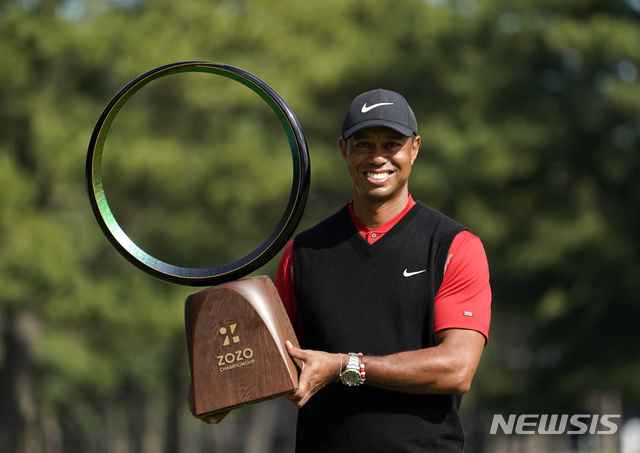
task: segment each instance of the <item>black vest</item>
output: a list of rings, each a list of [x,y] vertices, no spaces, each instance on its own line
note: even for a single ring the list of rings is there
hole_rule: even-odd
[[[441,282],[449,248],[455,236],[465,228],[442,214],[418,202],[393,228],[374,244],[369,244],[361,237],[350,219],[347,206],[314,227],[298,235],[293,243],[294,288],[305,331],[305,348],[331,352],[361,352],[365,355],[383,355],[433,346],[434,299]],[[392,452],[462,452],[464,444],[464,435],[458,413],[461,397],[450,395],[413,395],[386,391],[367,386],[349,388],[337,383],[322,389],[299,412],[296,445],[296,452],[339,452],[343,451]]]

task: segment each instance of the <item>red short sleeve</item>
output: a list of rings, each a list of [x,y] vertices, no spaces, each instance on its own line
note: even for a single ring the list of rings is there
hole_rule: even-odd
[[[293,243],[292,241],[287,244],[278,264],[274,283],[285,308],[288,314],[297,337],[300,344],[304,344],[304,332],[302,320],[295,297],[293,285],[293,260],[292,251]]]
[[[491,291],[489,281],[489,269],[484,248],[479,238],[468,231],[463,231],[456,236],[450,247],[445,268],[443,281],[435,297],[434,332],[450,328],[458,328],[478,331],[483,334],[488,342],[491,310]]]

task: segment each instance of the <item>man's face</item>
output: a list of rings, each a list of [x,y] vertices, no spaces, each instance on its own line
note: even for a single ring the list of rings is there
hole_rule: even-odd
[[[392,129],[384,127],[373,127],[359,131],[346,140],[340,138],[339,143],[341,151],[347,165],[348,171],[354,185],[354,196],[368,198],[372,201],[387,201],[408,192],[408,181],[413,163],[417,156],[420,144],[420,136],[412,137],[405,137]]]

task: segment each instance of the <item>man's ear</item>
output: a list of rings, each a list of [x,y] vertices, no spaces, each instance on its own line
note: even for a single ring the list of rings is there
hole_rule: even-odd
[[[342,137],[341,136],[338,140],[339,147],[343,158],[346,162],[347,158],[347,141]]]
[[[411,154],[412,152],[411,166],[414,162],[418,155],[421,139],[419,135],[414,138],[412,145],[412,149]]]

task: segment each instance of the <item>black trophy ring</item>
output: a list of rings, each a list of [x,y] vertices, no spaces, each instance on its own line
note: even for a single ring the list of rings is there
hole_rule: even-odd
[[[169,64],[152,70],[136,78],[119,91],[103,111],[93,131],[88,150],[85,177],[92,210],[103,232],[112,245],[131,263],[151,275],[165,281],[190,286],[204,286],[215,285],[242,278],[266,264],[281,250],[293,234],[302,216],[308,196],[310,181],[310,161],[305,138],[300,124],[293,112],[280,95],[262,80],[243,70],[229,65],[198,61],[188,61]],[[203,72],[226,77],[247,86],[264,100],[278,117],[288,138],[293,162],[293,178],[291,192],[285,212],[269,237],[256,249],[237,261],[217,267],[205,268],[189,268],[176,266],[154,258],[132,242],[119,225],[110,209],[103,187],[102,172],[102,161],[103,149],[109,129],[119,111],[133,94],[151,81],[166,76],[185,72]]]

